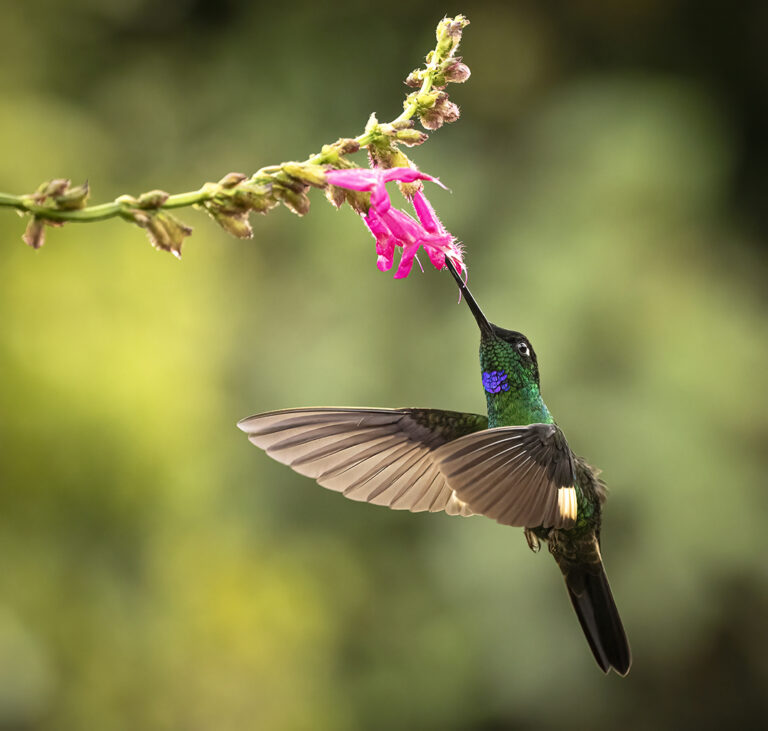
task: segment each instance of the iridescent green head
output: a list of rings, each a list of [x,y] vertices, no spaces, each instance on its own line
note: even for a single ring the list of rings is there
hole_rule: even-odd
[[[480,354],[483,387],[486,394],[489,419],[492,425],[511,424],[522,424],[553,421],[540,395],[538,365],[536,355],[528,338],[521,333],[496,326],[488,321],[464,282],[453,267],[448,265],[481,331]]]

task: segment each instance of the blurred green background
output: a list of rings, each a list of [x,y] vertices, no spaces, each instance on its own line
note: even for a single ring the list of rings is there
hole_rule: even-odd
[[[602,468],[611,490],[602,539],[607,568],[633,649],[634,665],[628,678],[603,677],[594,664],[551,558],[529,553],[521,533],[487,520],[404,514],[346,501],[264,457],[234,428],[237,419],[258,411],[300,405],[428,406],[475,411],[485,406],[476,360],[477,330],[447,274],[430,269],[400,282],[376,271],[372,240],[349,208],[336,213],[317,192],[305,220],[282,209],[254,220],[254,241],[231,240],[201,213],[183,212],[196,229],[180,261],[151,249],[141,231],[118,221],[49,230],[46,247],[35,253],[20,243],[24,223],[7,209],[0,218],[0,729],[610,729],[759,727],[768,709],[767,311],[768,5],[674,0],[473,3],[461,8],[417,1],[386,6],[344,2],[268,4],[190,0],[6,1],[0,24],[0,190],[20,194],[55,176],[90,181],[96,202],[157,187],[180,193],[224,174],[305,156],[338,137],[357,134],[371,111],[388,120],[400,111],[404,78],[433,44],[433,28],[444,13],[466,12],[472,21],[461,50],[474,75],[451,95],[463,108],[462,120],[439,131],[412,158],[453,190],[431,192],[445,223],[467,246],[471,287],[491,320],[530,335],[539,355],[544,395],[575,450]]]

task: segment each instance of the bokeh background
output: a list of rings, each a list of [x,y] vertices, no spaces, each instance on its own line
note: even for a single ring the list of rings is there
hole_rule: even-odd
[[[472,3],[462,8],[431,3],[252,3],[194,0],[42,0],[4,3],[0,32],[0,189],[20,194],[55,176],[90,181],[95,202],[158,187],[178,193],[227,173],[306,156],[326,142],[358,133],[372,110],[384,121],[400,112],[403,79],[433,44],[433,28],[442,15],[465,11],[471,20],[462,49],[473,78],[451,92],[463,119],[437,132],[412,158],[452,188],[431,193],[445,223],[467,246],[471,286],[492,321],[528,333],[539,354],[544,395],[574,448],[602,468],[611,490],[602,539],[607,568],[631,641],[635,663],[628,678],[603,677],[594,664],[551,558],[529,553],[521,533],[486,520],[404,514],[346,501],[262,456],[234,426],[237,419],[261,410],[302,405],[418,405],[477,411],[485,406],[476,362],[477,332],[448,275],[430,270],[400,282],[378,272],[369,235],[349,209],[335,212],[318,193],[305,220],[282,209],[256,219],[254,241],[230,239],[201,213],[184,215],[196,228],[180,262],[150,248],[141,230],[118,221],[50,230],[46,246],[35,253],[19,241],[25,224],[7,209],[0,220],[0,729],[610,729],[760,727],[768,710],[767,274],[768,198],[768,5],[674,0]]]

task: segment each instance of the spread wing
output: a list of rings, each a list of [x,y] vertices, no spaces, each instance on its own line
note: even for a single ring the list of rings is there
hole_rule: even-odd
[[[237,423],[253,444],[265,450],[268,455],[303,475],[313,478],[322,486],[339,492],[352,499],[414,512],[443,510],[450,515],[471,515],[472,511],[453,492],[436,466],[433,450],[451,440],[487,428],[486,416],[439,410],[407,408],[398,409],[312,408],[282,410],[255,415]]]
[[[566,528],[574,525],[577,514],[577,497],[574,485],[574,469],[571,451],[560,429],[553,424],[534,424],[529,426],[498,427],[467,435],[445,444],[436,450],[435,459],[449,486],[461,500],[467,503],[472,512],[494,518],[501,524],[524,527],[545,527]]]

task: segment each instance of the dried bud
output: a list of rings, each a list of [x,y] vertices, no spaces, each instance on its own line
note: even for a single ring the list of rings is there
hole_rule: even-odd
[[[433,131],[438,129],[444,124],[443,116],[437,109],[429,109],[420,115],[420,122],[424,128]]]
[[[471,72],[468,66],[460,61],[462,60],[458,57],[448,64],[445,68],[443,72],[446,81],[453,83],[463,83],[470,77]]]
[[[440,110],[442,114],[443,120],[446,123],[454,122],[459,119],[460,114],[459,107],[453,102],[448,101],[441,106]]]
[[[40,249],[44,243],[45,239],[44,223],[43,220],[36,217],[33,217],[28,224],[22,239],[26,244],[34,249]]]
[[[438,25],[436,34],[438,42],[446,38],[454,41],[454,45],[457,45],[461,38],[463,29],[469,24],[469,20],[462,15],[458,15],[454,18],[444,18]]]
[[[248,176],[244,174],[235,172],[231,172],[218,181],[219,186],[226,189],[234,188],[248,178]]]
[[[347,198],[345,189],[336,186],[328,185],[325,190],[325,194],[330,203],[337,208],[340,208]]]
[[[405,80],[405,85],[412,88],[417,88],[421,87],[422,83],[422,71],[419,69],[414,69],[408,76]]]
[[[346,193],[346,197],[347,201],[354,211],[360,214],[367,213],[370,207],[370,193],[361,191],[347,190]]]
[[[302,164],[293,162],[282,164],[282,169],[290,176],[300,181],[316,187],[325,187],[326,181],[325,171],[322,166],[313,164],[306,163]]]
[[[54,197],[54,201],[59,209],[66,210],[74,210],[84,208],[90,193],[87,180],[84,184],[67,190],[61,194]]]
[[[302,216],[309,212],[310,205],[310,200],[304,192],[298,192],[292,189],[281,186],[275,185],[273,191],[276,197],[290,210],[297,215]]]
[[[70,184],[70,179],[55,179],[41,184],[36,193],[35,197],[42,201],[49,197],[54,197],[59,196],[66,192]]]
[[[218,206],[213,202],[209,202],[204,205],[211,216],[226,232],[239,238],[251,238],[253,235],[253,231],[249,222],[249,211],[239,211],[237,212],[227,211]]]
[[[231,197],[231,201],[233,210],[251,210],[260,213],[265,213],[275,207],[278,203],[274,196],[271,184],[248,183],[248,185],[237,187]]]
[[[409,147],[421,145],[423,143],[428,139],[428,135],[426,133],[413,129],[404,129],[397,132],[397,140],[403,144]]]
[[[146,229],[149,240],[155,248],[172,253],[177,258],[181,259],[181,249],[184,238],[192,233],[192,229],[170,214],[163,211],[158,211],[151,214],[137,213],[131,216],[138,225]]]
[[[160,207],[167,201],[170,196],[167,192],[160,190],[153,190],[139,195],[137,202],[138,207],[142,209],[155,209]]]
[[[407,156],[395,146],[393,146],[387,141],[380,144],[373,143],[368,146],[369,160],[371,167],[389,168],[398,167],[413,167],[413,165]]]
[[[360,150],[360,144],[355,139],[349,138],[341,138],[333,145],[338,148],[340,155],[354,154]]]

